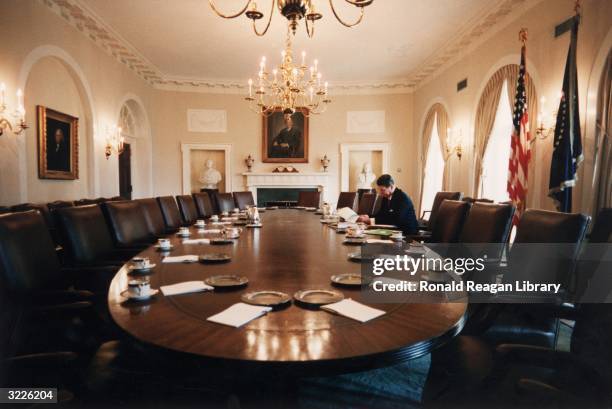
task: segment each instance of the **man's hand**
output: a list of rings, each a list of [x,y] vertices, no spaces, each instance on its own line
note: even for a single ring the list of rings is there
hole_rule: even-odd
[[[370,217],[367,215],[361,215],[357,218],[357,222],[361,222],[363,223],[370,224]]]

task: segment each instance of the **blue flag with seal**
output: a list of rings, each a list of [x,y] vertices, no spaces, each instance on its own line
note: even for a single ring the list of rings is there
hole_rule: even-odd
[[[579,111],[577,69],[576,62],[577,35],[580,16],[576,15],[573,19],[571,27],[571,37],[564,75],[562,95],[557,114],[554,137],[549,186],[549,195],[555,202],[558,210],[564,212],[572,212],[572,188],[576,183],[578,166],[583,159]]]

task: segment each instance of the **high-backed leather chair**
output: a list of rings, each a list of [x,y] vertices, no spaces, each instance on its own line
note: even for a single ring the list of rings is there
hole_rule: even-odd
[[[120,250],[115,247],[112,236],[100,206],[96,205],[70,207],[56,210],[57,219],[65,248],[67,263],[72,266],[87,266],[91,267],[110,266],[120,266],[137,253],[139,249],[128,249]]]
[[[232,195],[232,193],[217,193],[216,197],[219,209],[219,212],[228,212],[232,211],[235,207],[234,199]]]
[[[193,196],[197,211],[198,211],[198,217],[206,219],[214,214],[214,210],[212,202],[210,197],[208,193],[204,192],[200,192],[198,193],[194,193]]]
[[[93,199],[85,198],[74,201],[74,205],[77,206],[83,206],[102,203],[106,201],[106,199],[102,197],[101,197]]]
[[[337,209],[340,209],[344,207],[348,207],[352,209],[353,210],[357,210],[357,192],[341,192],[339,196],[338,202],[337,205]]]
[[[457,200],[444,200],[439,207],[437,214],[437,220],[431,235],[430,241],[433,243],[454,243],[458,242],[461,231],[462,228],[470,207],[470,203]]]
[[[462,196],[462,192],[458,192],[440,191],[442,192],[437,192],[433,202],[432,207],[429,211],[426,210],[422,212],[424,217],[425,213],[430,213],[429,219],[425,221],[421,219],[420,222],[423,228],[429,231],[433,231],[438,214],[438,210],[440,206],[444,200],[461,200]]]
[[[107,222],[110,227],[111,234],[116,247],[125,248],[146,247],[155,241],[156,237],[151,232],[140,203],[136,201],[108,201],[100,205],[106,218]]]
[[[297,206],[302,207],[320,207],[320,192],[316,191],[300,191],[299,193]]]
[[[153,198],[136,199],[135,202],[139,203],[144,217],[147,223],[150,232],[153,236],[160,237],[166,234],[177,232],[174,230],[167,231],[161,209],[157,199]]]
[[[162,213],[165,225],[167,230],[179,230],[177,229],[183,225],[182,221],[178,207],[174,197],[170,196],[165,196],[163,197],[158,197],[157,200]]]
[[[481,251],[475,256],[481,256],[486,254],[488,259],[500,259],[505,245],[508,241],[512,225],[512,220],[515,210],[514,206],[507,204],[495,204],[480,202],[477,201],[472,204],[460,234],[458,242],[470,245],[470,250],[476,251],[476,244]]]
[[[198,217],[198,213],[193,197],[190,195],[179,195],[175,197],[181,214],[183,225],[193,225],[196,221]]]
[[[377,195],[374,193],[364,193],[360,199],[357,213],[360,215],[372,215],[374,210],[374,206],[376,199]]]
[[[67,207],[72,207],[74,206],[74,202],[70,201],[65,201],[60,200],[48,203],[47,202],[47,206],[50,212],[52,212],[57,209]]]
[[[248,191],[243,191],[245,192],[233,192],[236,208],[237,206],[240,210],[244,210],[249,206],[255,206],[255,204],[252,192]]]
[[[10,213],[10,208],[4,206],[0,206],[0,214],[3,214]]]
[[[50,233],[54,243],[58,247],[60,244],[60,239],[56,227],[55,221],[46,203],[24,203],[10,207],[12,212],[20,212],[32,210],[36,210],[40,212]]]

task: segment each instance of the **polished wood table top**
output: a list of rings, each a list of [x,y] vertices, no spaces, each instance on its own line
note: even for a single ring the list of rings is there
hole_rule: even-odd
[[[287,308],[272,312],[239,328],[235,328],[208,322],[207,318],[238,302],[245,291],[272,290],[287,292],[290,296],[300,289],[335,288],[344,293],[345,297],[359,301],[363,298],[360,289],[332,287],[330,277],[336,273],[360,273],[360,265],[347,259],[347,255],[360,248],[341,244],[344,236],[319,222],[319,216],[307,211],[291,209],[277,209],[261,213],[263,227],[258,229],[244,228],[240,238],[230,245],[182,244],[179,237],[171,237],[174,248],[170,255],[226,253],[232,256],[231,262],[221,264],[163,264],[161,254],[152,247],[140,253],[157,265],[149,275],[152,288],[185,281],[200,280],[219,274],[235,274],[248,276],[248,286],[232,291],[195,293],[166,297],[160,293],[148,302],[127,301],[122,295],[130,276],[126,265],[115,276],[110,287],[108,301],[110,312],[117,325],[133,337],[146,344],[222,362],[267,366],[298,366],[301,371],[306,365],[321,370],[324,366],[342,372],[392,364],[424,355],[456,335],[463,326],[466,307],[464,302],[420,304],[407,303],[370,305],[388,312],[379,318],[363,323],[321,310],[309,310],[293,304]],[[193,228],[191,238],[202,237]]]

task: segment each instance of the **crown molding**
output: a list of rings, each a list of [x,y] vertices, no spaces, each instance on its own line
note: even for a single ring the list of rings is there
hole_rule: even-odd
[[[39,0],[100,47],[108,54],[126,66],[142,79],[158,90],[223,94],[243,94],[246,87],[243,81],[199,78],[185,78],[166,75],[92,10],[79,0]],[[453,39],[440,48],[406,78],[392,81],[339,82],[330,87],[333,93],[341,95],[366,94],[404,94],[413,92],[427,83],[478,45],[485,41],[516,17],[542,0],[498,0],[492,7],[488,7],[464,25]]]

